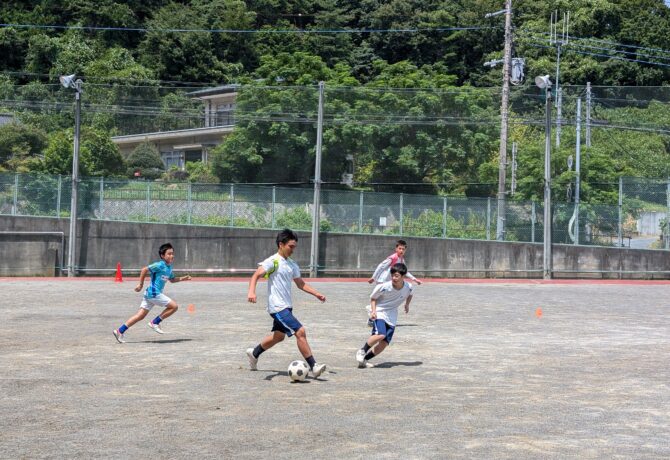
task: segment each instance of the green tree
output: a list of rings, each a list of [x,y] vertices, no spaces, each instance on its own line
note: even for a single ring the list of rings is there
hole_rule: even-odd
[[[117,147],[105,132],[88,127],[82,127],[79,157],[79,171],[81,176],[109,176],[122,174],[125,169],[124,161]],[[70,175],[72,170],[74,135],[73,130],[69,129],[50,134],[48,145],[45,151],[42,168],[46,172],[52,174]]]
[[[42,130],[33,126],[17,123],[12,123],[0,126],[0,168],[22,172],[28,171],[36,167],[39,163],[39,158],[42,154],[47,142],[47,134]]]
[[[127,173],[129,177],[140,177],[151,180],[159,178],[165,169],[164,165],[159,152],[152,144],[146,142],[137,146],[126,159],[127,169]]]

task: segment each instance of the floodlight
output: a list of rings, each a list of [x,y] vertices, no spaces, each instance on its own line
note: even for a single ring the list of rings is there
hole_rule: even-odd
[[[77,75],[73,74],[72,75],[64,76],[60,76],[59,79],[60,83],[66,88],[74,88],[75,86],[74,81],[76,76]]]
[[[535,78],[535,83],[538,88],[543,89],[547,88],[551,88],[552,84],[549,75],[544,75],[546,76],[539,76]]]

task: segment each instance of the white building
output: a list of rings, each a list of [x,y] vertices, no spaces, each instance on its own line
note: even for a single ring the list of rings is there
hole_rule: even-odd
[[[196,91],[188,94],[191,98],[202,100],[204,107],[204,113],[203,126],[198,128],[144,133],[112,137],[112,141],[118,146],[122,154],[126,156],[142,143],[148,142],[154,145],[160,153],[166,168],[176,166],[183,171],[186,162],[195,161],[202,161],[207,163],[210,150],[222,142],[222,139],[233,131],[235,102],[239,85],[226,85]]]

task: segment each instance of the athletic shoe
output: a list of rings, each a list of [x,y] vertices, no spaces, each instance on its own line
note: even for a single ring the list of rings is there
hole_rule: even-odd
[[[161,329],[159,324],[154,324],[153,322],[149,322],[148,325],[148,327],[155,331],[156,333],[160,334],[164,334],[165,332]]]
[[[313,377],[316,379],[317,378],[326,370],[326,365],[324,364],[315,364],[312,370]]]
[[[250,366],[250,370],[254,370],[253,371],[257,370],[257,366],[258,358],[255,357],[253,353],[254,352],[254,348],[248,348],[246,351],[248,358]]]
[[[125,343],[124,337],[122,333],[119,332],[117,328],[116,330],[113,331],[113,334],[116,339],[119,343]]]
[[[367,326],[370,327],[372,327],[374,324],[373,320],[370,317],[367,322]]]
[[[359,363],[358,366],[359,369],[370,368],[376,367],[371,363],[367,361],[362,362],[364,363]]]
[[[359,364],[360,365],[364,363],[365,361],[366,352],[362,349],[359,349],[356,353],[356,360]]]

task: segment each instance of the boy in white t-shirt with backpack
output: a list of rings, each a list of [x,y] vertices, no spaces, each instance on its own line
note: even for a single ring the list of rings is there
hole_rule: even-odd
[[[290,336],[295,335],[298,348],[308,364],[314,378],[318,378],[326,369],[326,365],[316,363],[306,337],[306,330],[293,314],[292,310],[291,287],[293,281],[298,288],[314,296],[324,303],[327,298],[307,284],[301,277],[299,267],[290,257],[297,245],[298,237],[294,232],[288,229],[283,229],[277,236],[276,241],[278,248],[277,253],[260,262],[258,268],[250,280],[248,294],[248,301],[256,304],[256,286],[259,278],[264,277],[268,279],[268,298],[267,311],[273,319],[271,334],[262,339],[258,345],[246,350],[251,370],[256,370],[259,356],[273,346],[284,340],[286,335]]]
[[[374,367],[368,361],[383,352],[391,342],[397,322],[398,310],[403,301],[405,313],[409,313],[409,308],[412,298],[412,285],[404,280],[408,268],[402,263],[395,263],[390,270],[391,280],[377,285],[370,296],[370,318],[372,322],[372,330],[370,336],[362,348],[357,351],[356,358],[359,368]]]

